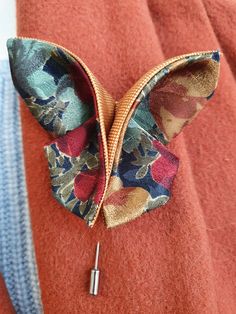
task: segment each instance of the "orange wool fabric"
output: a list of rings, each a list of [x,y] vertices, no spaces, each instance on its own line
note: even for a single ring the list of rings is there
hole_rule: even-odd
[[[2,277],[0,273],[0,314],[14,314],[15,312],[11,303],[7,290]]]
[[[173,189],[173,198],[166,206],[151,212],[132,222],[113,229],[106,229],[101,215],[93,229],[89,229],[84,222],[59,205],[51,195],[49,173],[43,147],[49,140],[49,136],[39,125],[26,107],[22,105],[23,136],[28,192],[42,297],[45,313],[200,313],[236,313],[236,307],[236,234],[235,229],[236,179],[236,86],[235,82],[236,68],[236,2],[228,0],[171,0],[119,0],[115,1],[101,0],[97,1],[89,0],[19,0],[17,4],[18,35],[52,41],[64,46],[79,55],[110,93],[118,100],[133,84],[138,78],[153,66],[172,56],[194,51],[221,49],[223,53],[219,86],[210,104],[184,132],[171,143],[170,148],[180,159],[180,167]],[[92,298],[88,293],[90,270],[94,261],[95,245],[98,240],[101,244],[100,267],[101,273],[99,297]]]

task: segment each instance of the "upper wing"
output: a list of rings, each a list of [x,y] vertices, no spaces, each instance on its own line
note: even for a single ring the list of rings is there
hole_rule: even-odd
[[[106,132],[108,132],[113,119],[114,109],[114,101],[102,87],[84,63],[76,56],[61,47],[51,43],[30,39],[17,38],[8,40],[7,44],[13,81],[19,93],[34,116],[44,129],[59,137],[45,147],[46,154],[49,160],[49,166],[51,174],[53,194],[67,208],[87,221],[89,225],[93,225],[105,190],[107,179],[106,175],[108,158]]]
[[[117,114],[109,138],[110,167],[112,175],[108,187],[108,191],[104,203],[104,209],[107,225],[111,227],[133,219],[141,214],[166,203],[170,196],[170,188],[178,168],[178,159],[164,146],[181,131],[184,126],[190,123],[204,106],[208,99],[212,96],[218,82],[219,68],[219,51],[204,52],[181,56],[168,60],[164,64],[153,69],[141,78],[119,103],[117,109]]]

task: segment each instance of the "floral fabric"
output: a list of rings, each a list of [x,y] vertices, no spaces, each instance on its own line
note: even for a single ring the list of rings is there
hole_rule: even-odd
[[[148,83],[141,92],[132,108],[133,113],[128,123],[124,137],[120,138],[111,177],[103,207],[107,225],[113,227],[133,219],[150,210],[164,205],[169,199],[171,195],[171,186],[178,169],[178,158],[171,153],[165,146],[174,137],[179,134],[183,127],[190,123],[203,107],[208,99],[212,96],[216,86],[218,73],[219,52],[188,57],[171,63],[156,74]]]
[[[118,145],[109,150],[107,156],[103,146],[107,139],[102,137],[101,128],[105,128],[104,123],[105,117],[100,117],[98,113],[96,94],[91,79],[79,61],[69,53],[55,45],[30,39],[14,39],[8,41],[9,54],[13,80],[16,87],[34,116],[45,129],[57,136],[50,144],[45,146],[45,150],[49,163],[53,194],[58,201],[72,212],[85,220],[89,225],[93,225],[99,209],[103,205],[107,226],[112,227],[122,224],[166,203],[171,195],[171,186],[178,169],[179,160],[165,147],[182,129],[185,125],[189,124],[204,106],[207,100],[212,96],[217,84],[219,67],[219,52],[202,53],[184,56],[174,59],[158,69],[147,83],[143,87],[136,99],[131,105],[124,124],[123,133],[119,134]],[[111,150],[116,149],[114,160],[110,160],[112,165],[112,169],[106,169],[104,159],[112,158]],[[110,105],[116,107],[113,99]],[[109,130],[105,131],[109,139]],[[119,102],[116,109],[119,110]]]
[[[28,39],[9,39],[7,44],[8,48],[13,81],[15,86],[26,103],[33,115],[46,130],[59,137],[50,144],[45,146],[45,152],[49,162],[49,167],[52,183],[52,192],[56,199],[69,210],[85,220],[90,225],[94,218],[101,198],[105,183],[105,172],[102,143],[96,105],[96,100],[92,86],[82,66],[72,56],[62,49],[47,43]]]
[[[71,56],[61,49],[40,41],[32,40],[9,39],[7,43],[8,47],[13,80],[20,94],[27,104],[32,113],[35,117],[46,130],[52,132],[56,135],[62,135],[69,131],[79,126],[94,114],[93,101],[93,95],[85,74],[79,63]]]
[[[46,155],[48,159],[52,182],[52,190],[55,197],[59,202],[71,211],[80,217],[86,220],[89,225],[92,222],[96,213],[99,202],[102,195],[99,187],[104,187],[105,181],[102,152],[99,153],[97,134],[99,134],[98,125],[94,117],[92,117],[81,126],[63,136],[58,138],[45,148]]]

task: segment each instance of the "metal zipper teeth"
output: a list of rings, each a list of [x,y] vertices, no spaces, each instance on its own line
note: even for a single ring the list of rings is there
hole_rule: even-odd
[[[210,55],[217,51],[213,50],[214,51],[202,51],[193,53],[185,54],[171,58],[157,66],[152,69],[142,76],[134,85],[119,101],[115,101],[115,113],[116,115],[119,111],[119,106],[122,105],[125,110],[120,112],[122,113],[117,120],[115,115],[115,119],[117,121],[116,125],[113,124],[111,131],[115,130],[114,133],[110,132],[108,138],[108,157],[109,163],[108,174],[108,178],[102,199],[99,208],[99,212],[103,202],[108,185],[111,172],[117,147],[123,127],[126,119],[129,114],[132,107],[135,101],[146,84],[159,72],[164,68],[172,63],[182,59],[187,58],[185,57]],[[103,220],[105,223],[105,217],[103,213]],[[118,128],[115,127],[118,126]]]
[[[96,78],[83,61],[75,54],[61,45],[48,41],[35,38],[23,37],[16,37],[20,39],[33,40],[46,43],[51,45],[57,48],[59,48],[67,52],[73,57],[81,64],[89,78],[95,91],[99,115],[99,119],[101,123],[102,142],[105,138],[105,142],[106,141],[106,137],[104,125],[104,118],[102,114],[100,115],[102,111],[102,101],[103,97],[101,91],[101,89],[97,82]],[[108,160],[107,145],[104,145],[105,164],[108,164]],[[106,144],[106,142],[105,143],[102,144]]]
[[[102,106],[103,102],[102,101],[103,97],[101,89],[96,78],[83,61],[75,54],[61,45],[48,41],[35,38],[25,37],[20,36],[15,38],[26,40],[34,40],[39,42],[43,42],[65,51],[72,56],[76,60],[80,63],[88,76],[91,82],[95,92],[96,99],[98,110],[99,117],[99,121],[101,128],[101,135],[103,147],[106,177],[106,182],[103,195],[100,204],[101,204],[104,198],[106,191],[108,183],[108,173],[109,168],[108,153],[108,148],[107,144],[105,126],[103,113]],[[97,218],[100,211],[101,205],[100,205],[93,220],[92,221],[90,226],[92,227],[94,224]]]
[[[99,206],[95,216],[93,220],[90,225],[92,228],[95,223],[101,208],[102,203],[104,199],[108,184],[109,177],[111,172],[116,149],[123,124],[134,102],[143,88],[155,74],[168,65],[176,61],[192,56],[205,55],[212,53],[216,51],[203,51],[195,53],[185,54],[175,57],[171,58],[150,70],[150,71],[142,76],[135,84],[125,95],[119,102],[115,101],[117,109],[118,109],[119,104],[128,104],[119,119],[119,127],[115,135],[111,134],[109,136],[109,141],[107,144],[104,119],[102,107],[102,95],[100,86],[99,86],[96,78],[83,61],[75,54],[68,49],[58,44],[48,41],[35,38],[24,37],[20,36],[19,39],[34,40],[41,42],[44,42],[51,45],[62,49],[67,52],[73,57],[81,64],[89,78],[91,82],[95,92],[101,128],[102,141],[103,145],[105,166],[106,176],[106,181],[103,195]],[[119,110],[115,110],[116,112]]]
[[[129,113],[131,109],[133,104],[147,83],[159,72],[164,68],[172,63],[182,59],[185,59],[186,57],[206,55],[216,52],[215,50],[211,51],[202,51],[193,53],[185,54],[171,58],[157,66],[152,69],[141,77],[135,84],[121,99],[117,104],[116,112],[120,112],[119,111],[121,105],[124,109],[120,114],[115,125],[113,125],[111,131],[109,135],[108,147],[109,157],[109,175],[110,175],[112,168],[114,160],[117,147],[122,129],[125,120]]]

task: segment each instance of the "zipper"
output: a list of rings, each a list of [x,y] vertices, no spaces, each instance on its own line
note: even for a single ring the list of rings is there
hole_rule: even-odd
[[[213,54],[216,50],[212,51],[202,51],[193,53],[185,54],[171,58],[164,62],[153,68],[141,77],[134,85],[121,99],[117,104],[117,108],[116,112],[118,112],[119,107],[121,104],[124,110],[120,110],[120,115],[118,119],[118,123],[119,128],[116,128],[116,125],[113,124],[111,131],[109,135],[108,143],[109,159],[109,168],[111,172],[115,155],[121,132],[126,119],[127,118],[132,107],[135,101],[138,97],[142,90],[149,81],[159,72],[164,68],[169,65],[175,62],[186,58],[187,57],[196,56],[201,56]],[[115,123],[116,115],[114,121]]]
[[[101,100],[103,97],[101,90],[101,88],[98,83],[98,81],[94,75],[89,69],[83,61],[75,54],[66,48],[58,44],[48,41],[35,38],[25,37],[23,37],[19,36],[21,37],[16,37],[16,39],[33,40],[49,44],[57,48],[59,48],[65,51],[69,54],[80,63],[88,76],[91,82],[95,92],[98,109],[99,114],[99,120],[101,121],[101,125],[104,126],[104,118],[102,114],[100,117],[100,114],[102,110],[102,104]],[[103,126],[101,131],[102,135],[102,140],[106,139],[105,129]],[[105,164],[108,164],[108,154],[107,152],[106,154],[104,150],[105,160]],[[104,145],[105,148],[108,145]],[[107,143],[102,143],[105,144]]]
[[[115,113],[118,112],[121,104],[125,108],[119,118],[118,123],[117,121],[118,126],[116,129],[116,125],[112,125],[108,138],[106,136],[105,126],[103,112],[102,108],[103,106],[102,98],[103,100],[102,89],[105,91],[105,89],[101,86],[99,82],[83,61],[75,54],[69,50],[62,46],[49,41],[44,40],[40,40],[36,38],[22,37],[16,37],[16,38],[28,40],[34,40],[46,43],[61,49],[65,51],[69,54],[76,60],[80,63],[88,76],[91,82],[94,89],[96,98],[101,129],[101,135],[103,147],[105,167],[106,180],[103,194],[99,205],[96,213],[92,221],[89,225],[93,227],[99,214],[107,189],[110,175],[112,168],[116,151],[117,146],[124,123],[131,109],[133,104],[144,87],[154,76],[164,68],[174,62],[178,61],[187,57],[205,55],[214,53],[217,50],[195,52],[193,53],[185,54],[171,58],[164,62],[153,68],[141,77],[127,93],[118,101],[114,101],[115,105]],[[115,117],[114,122],[117,122],[116,115]],[[103,214],[103,218],[105,222],[105,218]]]
[[[93,74],[82,60],[75,54],[61,45],[48,41],[35,38],[32,38],[19,36],[15,38],[18,39],[29,40],[33,40],[41,42],[46,43],[57,48],[59,48],[65,51],[70,55],[77,61],[79,62],[88,76],[93,87],[95,92],[99,118],[99,122],[101,129],[101,136],[103,148],[105,167],[106,178],[105,181],[106,181],[103,194],[99,205],[95,215],[93,219],[89,225],[91,227],[93,227],[100,211],[101,205],[105,196],[106,191],[108,184],[108,178],[109,180],[108,173],[109,166],[108,157],[108,148],[105,128],[104,117],[102,113],[103,112],[102,108],[102,104],[103,104],[102,100],[104,97],[104,95],[102,95],[102,89],[98,82],[99,82]]]
[[[119,118],[117,123],[118,129],[114,123],[113,124],[108,137],[108,159],[109,163],[108,174],[108,180],[100,206],[101,208],[103,202],[108,185],[109,180],[112,169],[117,148],[122,130],[123,130],[126,119],[129,115],[132,107],[135,101],[147,83],[159,72],[164,68],[169,65],[177,61],[183,60],[187,57],[196,56],[212,55],[216,50],[210,51],[203,51],[185,54],[171,58],[153,68],[141,77],[133,86],[119,101],[115,101],[115,114],[114,121],[115,123],[117,118],[116,114],[120,112],[122,113]],[[124,110],[119,111],[121,104]],[[105,217],[103,212],[103,219],[105,223]]]

